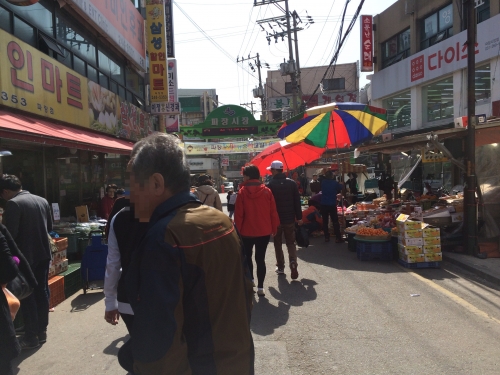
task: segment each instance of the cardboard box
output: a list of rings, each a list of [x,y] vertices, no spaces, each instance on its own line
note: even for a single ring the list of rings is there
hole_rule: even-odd
[[[402,232],[408,230],[414,230],[421,229],[421,222],[419,221],[412,220],[410,219],[410,215],[400,214],[396,219],[396,224],[401,233]]]
[[[462,212],[458,212],[456,213],[452,213],[451,216],[452,223],[458,222],[462,222],[463,221],[464,213]]]
[[[399,235],[400,237],[409,239],[410,238],[422,238],[422,229],[417,229],[419,230],[410,230],[400,231]]]
[[[406,254],[400,253],[400,259],[406,262],[407,263],[416,263],[425,262],[425,259],[424,254]]]
[[[441,245],[426,245],[428,246],[423,246],[423,252],[424,254],[439,253],[443,250],[441,250]]]
[[[425,263],[426,262],[431,262],[442,261],[442,252],[437,252],[439,253],[428,253],[424,254]]]
[[[422,230],[422,237],[440,237],[440,228],[436,227],[433,227],[427,224],[425,224],[425,226]]]
[[[440,237],[425,237],[421,240],[423,240],[423,244],[424,246],[437,245],[441,245]]]
[[[411,254],[421,254],[423,253],[423,249],[422,246],[405,246],[401,244],[398,244],[398,249],[400,253],[408,255]]]
[[[407,238],[400,236],[398,236],[398,243],[404,246],[422,246],[424,245],[423,240],[422,238]]]
[[[55,267],[54,265],[50,265],[49,269],[48,278],[52,278],[50,277],[55,276],[56,272],[55,274]]]
[[[67,270],[69,265],[68,261],[69,260],[65,259],[63,261],[59,263],[54,265],[55,269],[55,271],[56,275]]]
[[[54,265],[63,262],[67,257],[67,250],[63,250],[53,253],[53,257],[52,262]]]

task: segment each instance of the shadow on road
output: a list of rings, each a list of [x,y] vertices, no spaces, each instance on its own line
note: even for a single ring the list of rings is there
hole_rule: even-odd
[[[104,294],[102,291],[98,292],[92,292],[92,291],[85,294],[81,294],[75,298],[71,302],[71,312],[77,312],[84,311],[96,303],[100,302],[104,298]]]
[[[120,348],[123,344],[129,340],[130,336],[128,334],[123,337],[117,339],[113,341],[105,348],[104,347],[103,353],[109,355],[117,356]],[[117,346],[119,345],[117,344],[122,343],[122,345]]]
[[[272,287],[268,288],[272,297],[281,302],[283,302],[291,306],[302,306],[304,302],[313,301],[318,297],[314,286],[318,284],[316,281],[308,279],[302,279],[299,281],[289,281],[285,275],[280,275],[278,279],[278,290]]]
[[[280,301],[277,306],[271,305],[266,297],[255,298],[252,314],[251,331],[258,335],[263,336],[272,335],[276,329],[286,324],[289,318],[290,305],[284,303]]]
[[[299,259],[309,263],[317,264],[339,270],[345,270],[365,272],[390,273],[401,273],[407,270],[395,261],[382,261],[377,259],[365,261],[360,261],[357,257],[356,252],[350,252],[347,247],[347,243],[337,244],[333,242],[324,243],[322,238],[310,238],[310,246],[307,248],[298,248],[297,255]],[[438,269],[411,269],[410,271],[417,273],[429,279],[436,280],[453,279],[458,277],[452,273],[445,271],[446,263],[442,263],[442,268]]]
[[[20,373],[20,370],[18,366],[20,364],[26,359],[35,354],[42,348],[42,346],[38,346],[40,347],[34,349],[21,351],[20,355],[12,360],[11,363],[12,363],[13,373],[17,375],[18,374]],[[3,374],[2,369],[0,369],[0,374]]]

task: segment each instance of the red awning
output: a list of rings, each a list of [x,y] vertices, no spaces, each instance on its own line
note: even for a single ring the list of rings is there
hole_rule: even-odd
[[[50,122],[0,110],[0,136],[5,138],[51,145],[105,153],[130,154],[133,147],[133,143],[107,135],[95,133],[84,129],[68,127]]]

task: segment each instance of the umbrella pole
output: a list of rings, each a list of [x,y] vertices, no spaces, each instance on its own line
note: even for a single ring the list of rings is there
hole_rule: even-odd
[[[280,149],[280,151],[283,157],[283,160],[287,168],[287,172],[289,172],[289,170],[288,165],[286,161],[285,156],[282,149]]]
[[[336,137],[336,133],[334,123],[333,114],[332,116],[332,126],[334,134],[334,138],[336,150],[337,160],[337,164],[340,171],[342,171],[342,169],[340,163],[340,159],[338,150],[338,146]],[[342,215],[344,218],[343,199],[343,195],[341,195],[341,205]],[[342,177],[343,179],[343,176]]]

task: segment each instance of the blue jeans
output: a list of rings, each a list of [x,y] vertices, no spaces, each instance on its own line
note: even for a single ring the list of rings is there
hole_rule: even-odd
[[[46,331],[47,329],[49,317],[49,298],[50,294],[48,284],[48,276],[50,260],[42,261],[31,267],[36,280],[38,284],[34,289],[32,294],[21,301],[21,311],[25,326],[25,337],[29,340],[36,338],[38,334]]]

